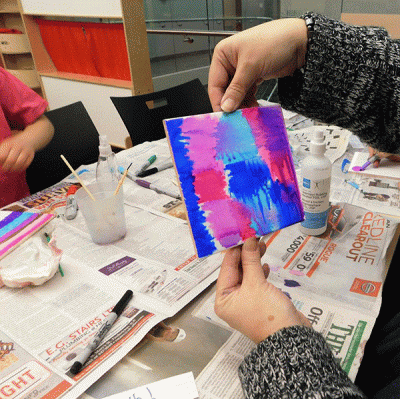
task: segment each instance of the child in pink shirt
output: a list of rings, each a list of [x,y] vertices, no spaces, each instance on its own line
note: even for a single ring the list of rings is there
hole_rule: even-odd
[[[48,103],[35,92],[4,69],[0,67],[0,208],[8,204],[18,200],[30,194],[26,180],[25,171],[33,160],[35,152],[46,146],[50,141],[54,133],[53,125],[44,114]]]

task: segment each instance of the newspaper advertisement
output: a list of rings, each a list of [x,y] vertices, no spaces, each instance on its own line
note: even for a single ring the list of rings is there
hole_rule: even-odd
[[[2,310],[0,321],[0,348],[0,392],[10,398],[76,398],[86,390],[139,343],[152,328],[163,320],[174,315],[216,280],[222,259],[221,253],[201,260],[197,258],[188,225],[184,218],[173,217],[167,212],[171,205],[171,198],[142,187],[127,179],[124,183],[127,234],[124,239],[108,245],[100,246],[92,242],[81,212],[72,220],[67,220],[63,217],[67,192],[70,186],[78,183],[72,174],[62,182],[11,205],[4,210],[34,211],[55,213],[59,216],[51,221],[46,228],[63,251],[61,263],[64,274],[58,273],[43,285],[16,289],[5,287],[0,288],[0,306]],[[131,289],[135,295],[78,374],[72,375],[69,370],[76,359],[95,335],[104,320],[127,289]],[[123,152],[118,163],[126,168],[132,162],[132,169],[138,168],[151,155],[156,154],[161,163],[169,154],[167,144],[147,143]],[[173,168],[145,178],[178,188],[173,182],[175,178]],[[86,165],[77,170],[84,184],[89,184],[95,180],[95,165]]]
[[[307,236],[301,233],[297,224],[264,237],[268,248],[262,260],[268,263],[275,275],[285,281],[296,280],[300,286],[309,293],[313,292],[323,297],[332,299],[376,317],[380,308],[380,297],[382,285],[387,272],[386,257],[387,249],[393,238],[396,231],[397,225],[393,220],[385,218],[379,214],[345,203],[338,203],[331,206],[328,216],[328,226],[326,232],[319,237]]]
[[[17,211],[26,211],[46,213],[51,213],[59,215],[63,215],[66,203],[66,195],[69,189],[74,184],[71,182],[63,181],[50,188],[34,194],[15,203],[5,207],[4,210]],[[80,187],[79,183],[76,184]]]

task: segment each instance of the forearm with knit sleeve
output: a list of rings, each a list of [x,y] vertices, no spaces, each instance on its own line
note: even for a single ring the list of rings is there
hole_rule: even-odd
[[[302,17],[311,16],[315,22],[308,47],[305,67],[295,72],[293,76],[280,79],[278,85],[279,101],[284,108],[323,122],[343,127],[358,135],[362,141],[378,150],[400,155],[400,41],[390,39],[384,28],[352,26],[317,14],[310,13]]]
[[[245,359],[239,367],[239,375],[246,398],[257,399],[355,399],[367,398],[351,381],[335,359],[323,336],[310,328],[301,326],[296,326],[283,329],[272,335],[258,345]]]
[[[390,39],[384,28],[372,27],[356,27],[313,13],[309,13],[302,18],[311,16],[314,22],[313,31],[310,37],[304,68],[295,72],[293,76],[279,79],[278,89],[279,101],[283,107],[319,121],[343,127],[358,135],[362,141],[378,150],[400,155],[400,41]],[[322,335],[307,327],[298,326],[283,329],[272,335],[258,345],[244,360],[238,370],[246,398],[257,399],[351,399],[365,398],[364,394],[355,386],[338,364]]]

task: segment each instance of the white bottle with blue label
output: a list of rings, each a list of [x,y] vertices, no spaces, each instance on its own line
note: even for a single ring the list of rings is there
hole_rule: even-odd
[[[324,140],[324,135],[322,130],[315,130],[310,145],[310,155],[303,160],[301,167],[301,197],[305,214],[305,218],[300,227],[301,232],[305,234],[317,236],[322,234],[326,231],[328,214],[330,206],[329,201],[332,165],[329,159],[325,156],[326,146]]]

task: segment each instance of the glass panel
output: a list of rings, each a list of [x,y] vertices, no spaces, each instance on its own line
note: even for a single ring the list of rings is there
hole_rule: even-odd
[[[314,11],[332,18],[336,19],[340,19],[341,12],[344,0],[281,0],[281,4],[280,11],[281,17],[297,17],[308,11]],[[358,0],[354,0],[354,2],[361,2]],[[393,1],[391,0],[384,0],[387,1]],[[375,0],[371,0],[372,3]]]
[[[205,84],[213,49],[219,41],[237,31],[243,30],[278,17],[280,0],[144,0],[146,25],[148,30],[148,38],[153,78],[160,85],[155,84],[155,90],[171,86],[180,83],[179,79],[180,75],[184,81],[198,77]]]

